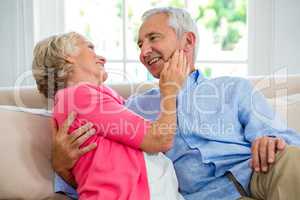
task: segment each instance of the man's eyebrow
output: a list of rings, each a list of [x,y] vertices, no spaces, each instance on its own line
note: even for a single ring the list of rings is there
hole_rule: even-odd
[[[157,32],[151,32],[147,34],[146,33],[146,37],[150,37],[154,35],[161,35],[161,33]]]

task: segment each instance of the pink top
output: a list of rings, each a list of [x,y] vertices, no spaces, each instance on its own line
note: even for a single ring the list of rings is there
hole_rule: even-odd
[[[111,89],[103,85],[99,86],[88,83],[83,83],[75,86],[66,88],[58,91],[55,97],[54,118],[60,126],[71,111],[75,111],[77,114],[76,118],[69,130],[69,134],[87,121],[93,123],[97,133],[86,141],[80,148],[92,143],[97,143],[97,148],[91,152],[87,153],[78,160],[72,170],[78,185],[78,192],[80,199],[128,200],[149,200],[150,198],[146,168],[143,153],[139,148],[143,138],[149,128],[150,122],[146,120],[124,107],[124,99]]]

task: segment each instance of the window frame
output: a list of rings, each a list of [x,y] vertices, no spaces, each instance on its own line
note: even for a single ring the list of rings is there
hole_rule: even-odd
[[[107,62],[116,63],[121,63],[123,66],[123,71],[124,75],[123,79],[125,80],[125,77],[127,72],[126,67],[127,69],[127,63],[134,63],[136,64],[141,62],[137,59],[136,60],[128,59],[127,58],[126,50],[127,48],[127,40],[126,42],[127,34],[126,28],[127,26],[127,17],[126,19],[127,13],[127,8],[126,4],[127,0],[122,0],[123,5],[122,10],[122,23],[122,36],[123,42],[122,40],[123,54],[123,58],[122,60],[118,59],[108,59]],[[247,71],[248,73],[249,60],[248,62],[249,56],[249,45],[250,43],[248,38],[248,54],[247,59],[241,60],[223,60],[217,59],[219,60],[213,60],[197,59],[195,64],[241,64],[245,64],[247,67]],[[188,8],[190,0],[185,0],[184,3],[185,3],[184,8]],[[248,20],[249,13],[248,11],[247,14],[247,18]],[[249,30],[247,26],[247,31],[249,35]],[[248,5],[249,3],[252,0],[248,0]],[[247,24],[248,26],[248,22],[247,20]]]
[[[268,74],[272,60],[273,30],[274,8],[274,4],[273,0],[260,1],[258,0],[248,0],[247,20],[248,42],[248,52],[247,59],[243,60],[209,60],[197,59],[196,64],[242,64],[247,65],[247,75],[251,75]],[[48,2],[45,4],[39,3],[39,0],[32,0],[35,2],[37,9],[41,13],[45,12],[49,14],[38,15],[39,19],[36,27],[35,28],[35,41],[37,41],[43,37],[59,32],[65,32],[65,20],[64,14],[65,4],[65,0],[45,0],[42,2]],[[127,53],[126,51],[127,43],[126,39],[127,35],[126,26],[127,28],[127,13],[126,4],[128,0],[122,0],[123,4],[122,11],[122,43],[123,55],[122,59],[108,59],[107,62],[114,63],[120,63],[123,67],[124,79],[127,71],[127,65],[130,63],[141,63],[138,59],[135,60],[127,58]],[[45,25],[42,24],[51,24],[51,29],[44,30]],[[185,0],[185,8],[189,7],[189,0]],[[266,8],[267,10],[272,12],[265,12]]]

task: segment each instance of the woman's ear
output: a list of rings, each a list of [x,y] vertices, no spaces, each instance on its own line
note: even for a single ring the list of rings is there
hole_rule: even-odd
[[[196,41],[196,37],[194,33],[192,32],[186,32],[185,34],[185,38],[184,51],[188,52],[193,50],[195,49]]]
[[[69,55],[66,55],[65,58],[66,61],[72,64],[76,63],[75,62],[75,58]]]

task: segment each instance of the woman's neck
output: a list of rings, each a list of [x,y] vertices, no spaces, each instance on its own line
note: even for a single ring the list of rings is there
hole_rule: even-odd
[[[91,83],[97,85],[101,85],[103,81],[100,80],[94,77],[86,76],[80,76],[82,77],[77,77],[69,78],[67,82],[67,86],[70,87],[68,86],[72,86],[82,83]]]

